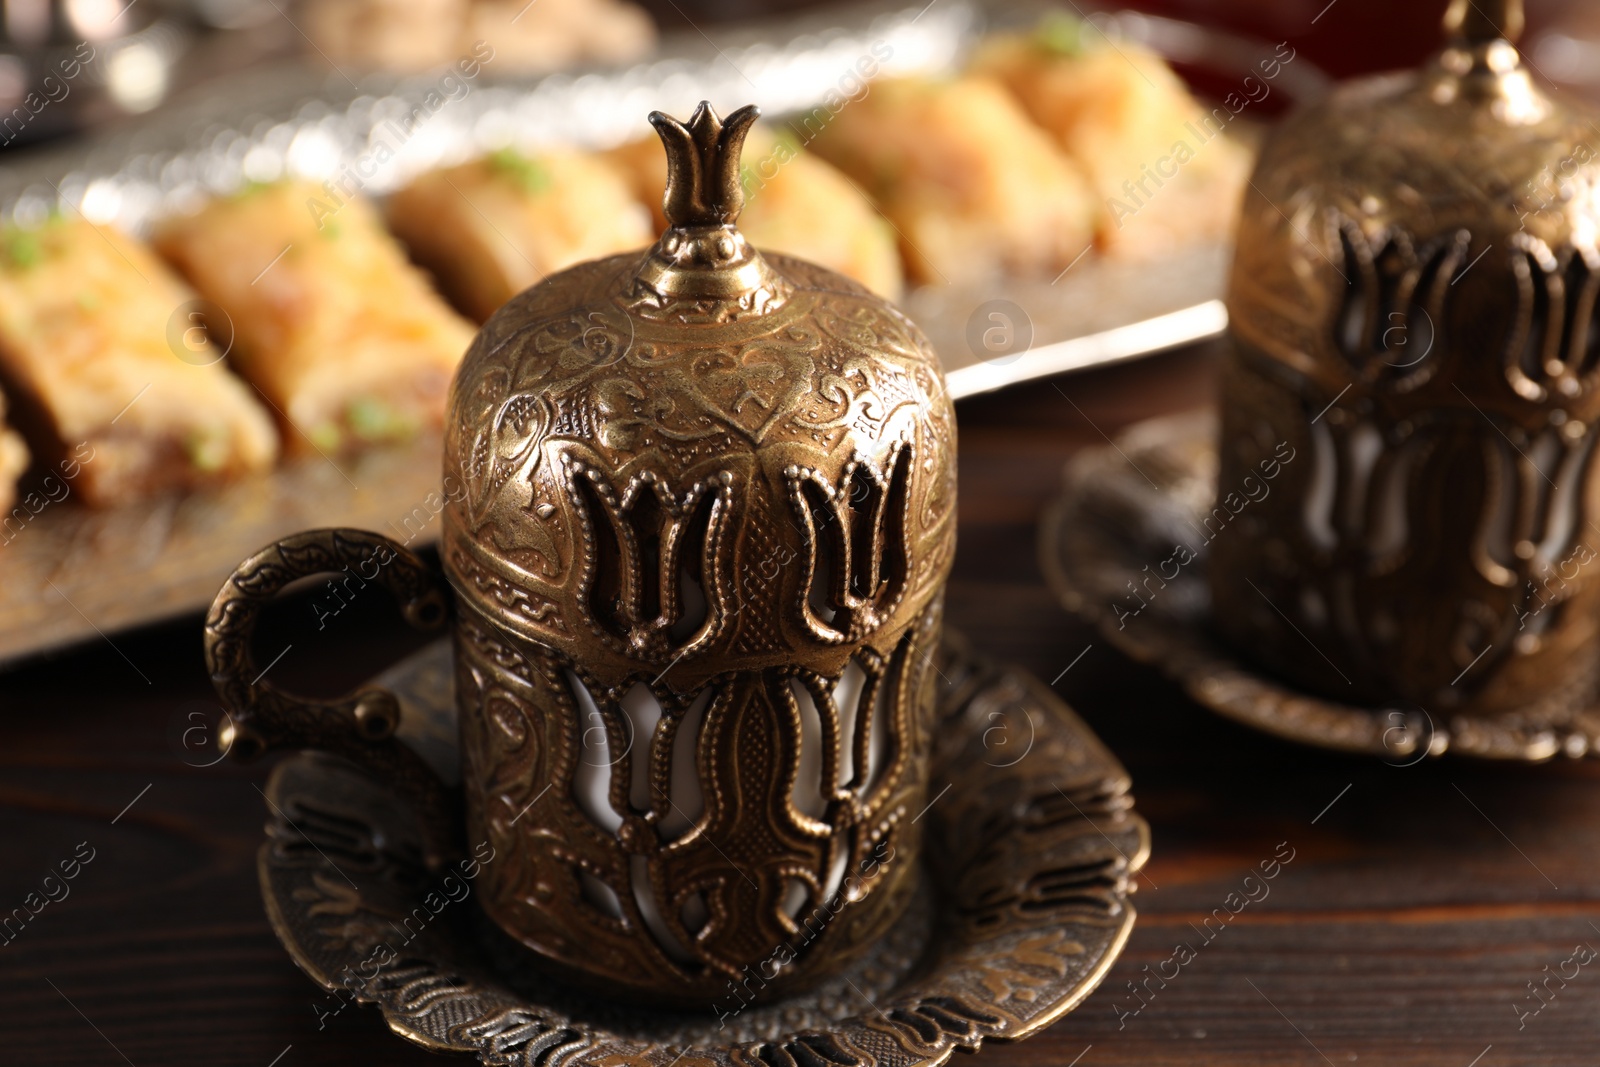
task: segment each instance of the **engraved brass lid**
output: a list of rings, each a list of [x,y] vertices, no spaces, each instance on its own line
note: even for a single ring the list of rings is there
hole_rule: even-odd
[[[824,674],[836,673],[863,637],[909,623],[948,571],[954,538],[954,417],[936,356],[918,328],[900,310],[842,275],[807,262],[754,249],[734,225],[744,200],[738,153],[758,109],[744,106],[723,120],[704,103],[686,125],[656,111],[650,117],[668,151],[667,228],[653,248],[575,266],[514,297],[487,322],[456,375],[447,418],[445,555],[459,592],[516,635],[556,644],[610,681],[647,663],[687,692],[738,657],[746,667],[781,661],[802,648]],[[697,591],[669,582],[674,549],[695,538],[707,554],[690,567]],[[879,514],[856,519],[861,543],[829,519],[876,507]],[[613,557],[623,573],[603,573]],[[659,568],[646,558],[661,548]]]
[[[1278,128],[1265,147],[1245,203],[1229,300],[1234,333],[1336,393],[1346,386],[1402,410],[1441,405],[1503,412],[1531,429],[1544,425],[1552,403],[1583,420],[1600,411],[1586,322],[1543,324],[1535,319],[1570,296],[1579,312],[1592,310],[1591,277],[1600,277],[1595,241],[1600,220],[1600,131],[1593,114],[1538,85],[1514,45],[1523,25],[1522,0],[1454,0],[1445,16],[1446,45],[1422,70],[1353,81]],[[1457,359],[1480,348],[1488,359]]]

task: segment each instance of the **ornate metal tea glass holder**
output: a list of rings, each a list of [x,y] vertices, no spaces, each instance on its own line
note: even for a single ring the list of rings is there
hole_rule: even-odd
[[[989,1041],[1021,1040],[1064,1016],[1098,984],[1120,952],[1135,920],[1129,896],[1150,849],[1148,827],[1132,807],[1127,775],[1083,723],[1036,678],[987,662],[954,638],[944,650],[931,776],[941,796],[919,815],[927,830],[927,876],[916,881],[911,905],[863,956],[806,992],[763,1005],[753,1003],[761,968],[689,1011],[650,1009],[573,992],[484,917],[479,906],[487,872],[517,857],[485,846],[443,871],[424,863],[426,832],[393,791],[349,764],[316,753],[291,757],[275,768],[268,790],[272,816],[257,863],[269,918],[296,963],[326,992],[315,1000],[319,1013],[335,1014],[354,1002],[378,1006],[392,1031],[431,1050],[473,1053],[487,1067],[761,1067],[830,1064],[840,1067],[933,1067]],[[404,708],[399,739],[443,773],[458,765],[453,686],[460,673],[443,641],[393,668],[375,682]],[[846,914],[815,918],[806,929],[851,918]]]
[[[771,968],[753,995],[766,1000],[834,976],[887,933],[913,897],[935,731],[934,667],[955,533],[954,413],[935,356],[916,326],[888,302],[823,267],[753,249],[734,225],[743,203],[739,157],[755,108],[720,117],[704,103],[687,124],[652,114],[667,151],[666,230],[653,248],[574,266],[518,294],[489,319],[467,352],[452,387],[443,443],[442,581],[397,543],[355,530],[316,530],[279,541],[242,563],[219,593],[206,622],[212,676],[234,719],[235,750],[246,756],[274,747],[320,747],[370,768],[419,813],[426,861],[437,867],[481,841],[499,857],[478,883],[484,913],[566,980],[599,994],[680,1006],[708,1003],[759,965]],[[414,624],[453,631],[461,736],[459,789],[448,788],[393,737],[399,715],[393,697],[375,689],[335,703],[303,700],[260,678],[249,643],[260,606],[295,580],[347,569],[391,588]],[[849,911],[794,947],[804,916],[843,902]]]
[[[1282,607],[1263,589],[1245,590],[1246,602],[1214,601],[1209,572],[1216,550],[1285,485],[1288,470],[1309,461],[1304,452],[1288,452],[1232,489],[1219,487],[1215,416],[1208,413],[1153,420],[1128,429],[1112,446],[1085,450],[1068,463],[1063,493],[1048,507],[1040,528],[1040,563],[1050,586],[1066,608],[1094,622],[1109,641],[1131,657],[1174,678],[1196,702],[1228,718],[1281,737],[1321,747],[1370,754],[1403,766],[1449,752],[1483,758],[1532,761],[1600,754],[1600,686],[1590,687],[1580,701],[1534,702],[1512,712],[1486,715],[1402,701],[1365,704],[1328,698],[1304,689],[1236,649],[1223,635],[1216,619],[1225,611]],[[1302,632],[1306,656],[1324,654]]]
[[[1523,21],[1518,0],[1456,0],[1446,17],[1447,47],[1422,71],[1354,82],[1274,131],[1262,154],[1243,212],[1229,300],[1232,346],[1223,375],[1217,487],[1224,494],[1243,494],[1280,452],[1300,456],[1207,553],[1215,627],[1233,645],[1298,687],[1350,705],[1423,707],[1460,723],[1502,719],[1506,730],[1560,725],[1583,712],[1600,672],[1600,502],[1593,463],[1600,432],[1600,202],[1592,193],[1600,177],[1595,116],[1539,87],[1513,46]]]

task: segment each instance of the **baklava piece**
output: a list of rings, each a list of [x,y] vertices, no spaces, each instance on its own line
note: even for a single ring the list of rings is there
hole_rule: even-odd
[[[750,129],[743,153],[742,180],[747,202],[737,225],[755,247],[801,258],[835,270],[892,301],[902,295],[904,280],[896,233],[863,192],[839,170],[802,146],[802,135],[790,128],[758,125]],[[609,157],[630,176],[637,196],[651,207],[658,230],[665,227],[662,205],[666,178],[666,159],[659,137],[652,134],[614,149]]]
[[[21,436],[6,425],[5,418],[5,398],[0,394],[0,514],[8,512],[16,501],[17,481],[28,465],[30,454]],[[10,540],[4,523],[0,523],[0,540]]]
[[[523,74],[553,70],[583,62],[619,64],[638,60],[653,51],[657,36],[654,23],[642,6],[622,0],[542,0],[530,5],[527,0],[473,0],[467,11],[463,47],[482,39],[495,47],[495,70]]]
[[[1161,57],[1129,41],[1113,46],[1099,29],[1066,15],[1055,15],[1030,34],[995,35],[979,48],[972,69],[1004,82],[1034,119],[1082,169],[1093,185],[1101,206],[1097,243],[1106,253],[1131,258],[1155,258],[1176,243],[1226,239],[1231,235],[1252,161],[1251,153],[1236,140],[1230,124],[1250,99],[1263,99],[1271,90],[1268,78],[1248,77],[1242,89],[1210,112],[1204,109]],[[1264,74],[1280,66],[1263,64]]]
[[[194,214],[172,220],[157,232],[157,247],[227,319],[212,328],[233,332],[232,366],[266,398],[279,417],[287,450],[333,453],[411,437],[422,428],[441,424],[449,382],[475,331],[444,302],[364,200],[333,195],[325,187],[290,181],[252,188],[211,202]]]
[[[92,506],[107,506],[136,500],[157,492],[215,484],[272,466],[279,442],[270,416],[221,362],[224,356],[194,313],[195,294],[144,246],[115,230],[60,216],[37,228],[7,230],[0,239],[0,372],[16,406],[16,419],[46,467],[68,473],[73,490]]]
[[[445,64],[456,58],[453,52],[466,18],[468,0],[310,0],[299,5],[300,19],[305,28],[305,40],[315,53],[332,64],[400,71],[420,71]]]
[[[1031,122],[1011,94],[995,80],[971,75],[945,80],[906,78],[874,82],[866,96],[837,110],[809,145],[851,177],[872,197],[898,230],[909,275],[920,282],[979,283],[1001,276],[1052,276],[1068,267],[1091,243],[1096,209],[1085,179],[1045,132]]]
[[[387,211],[388,224],[460,309],[481,323],[510,298],[547,275],[584,261],[647,246],[654,240],[649,215],[613,166],[595,156],[569,151],[547,151],[530,155],[507,148],[481,160],[421,175],[390,198]]]
[[[331,63],[403,71],[422,71],[473,56],[506,75],[552,71],[583,62],[615,64],[639,59],[653,50],[656,40],[655,25],[643,7],[621,0],[410,0],[308,0],[301,7],[308,46]]]

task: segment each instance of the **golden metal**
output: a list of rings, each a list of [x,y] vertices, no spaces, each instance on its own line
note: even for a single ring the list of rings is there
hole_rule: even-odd
[[[759,114],[751,105],[732,113],[725,124],[708,105],[702,104],[687,126],[657,111],[649,117],[666,147],[668,171],[663,210],[669,228],[638,270],[639,283],[664,300],[714,300],[738,303],[750,294],[763,293],[767,311],[776,310],[788,287],[734,226],[745,201],[740,172],[740,155],[747,133]]]
[[[704,104],[687,125],[652,115],[671,158],[667,230],[653,249],[576,266],[517,296],[485,323],[452,385],[444,451],[443,564],[456,598],[455,636],[466,838],[488,843],[501,858],[483,873],[481,901],[489,916],[569,981],[617,995],[704,1006],[761,968],[760,997],[777,996],[835,973],[892,927],[915,887],[934,713],[932,669],[955,533],[955,421],[936,358],[917,327],[891,305],[841,276],[795,259],[756,252],[738,233],[738,151],[755,109],[740,109],[724,123]],[[336,742],[341,753],[390,773],[396,754],[363,747],[357,707],[262,697],[247,650],[255,603],[314,563],[390,555],[402,596],[425,596],[404,550],[374,535],[320,531],[270,547],[224,586],[207,622],[214,677],[243,729],[269,746]],[[812,915],[848,896],[848,920],[826,923],[796,952],[784,952]],[[460,848],[434,820],[424,822],[429,856]],[[401,792],[427,811],[440,789],[407,778]]]
[[[1233,346],[1224,374],[1218,496],[1209,522],[1213,619],[1234,646],[1297,685],[1356,706],[1413,706],[1437,717],[1519,717],[1551,725],[1575,713],[1591,691],[1600,631],[1600,584],[1595,583],[1599,510],[1592,474],[1600,400],[1600,271],[1597,130],[1591,114],[1536,85],[1512,44],[1522,24],[1521,3],[1457,0],[1446,18],[1449,43],[1423,71],[1351,83],[1273,132],[1244,207],[1229,300]],[[1296,455],[1264,500],[1241,507],[1277,451]]]
[[[1063,493],[1046,509],[1040,527],[1039,560],[1048,585],[1067,609],[1095,623],[1108,641],[1135,660],[1169,676],[1199,705],[1258,730],[1319,747],[1375,756],[1395,766],[1407,766],[1448,753],[1475,758],[1528,762],[1600,756],[1600,685],[1585,690],[1578,710],[1551,717],[1548,706],[1533,703],[1513,713],[1444,715],[1416,704],[1363,705],[1306,691],[1258,668],[1244,653],[1224,644],[1207,585],[1212,553],[1225,532],[1208,542],[1203,532],[1217,495],[1217,421],[1210,412],[1139,423],[1117,437],[1113,447],[1087,448],[1068,463]],[[1289,468],[1285,467],[1268,485],[1274,493]]]
[[[897,859],[861,889],[850,924],[832,924],[770,983],[774,992],[830,974],[889,927],[910,893],[926,779],[933,653],[954,537],[954,421],[935,357],[915,326],[893,307],[838,274],[750,248],[732,225],[741,204],[737,152],[756,110],[744,107],[723,122],[704,104],[686,126],[653,114],[669,156],[668,229],[647,256],[618,256],[567,271],[517,297],[488,322],[454,383],[445,446],[445,471],[467,490],[444,511],[442,557],[463,605],[457,633],[469,832],[508,856],[488,877],[483,903],[496,922],[582,980],[702,1004],[793,936],[799,919],[836,893],[842,871],[859,871],[888,849]],[[613,754],[609,812],[587,811],[574,793],[585,714],[597,715]],[[699,721],[688,742],[697,770],[698,811],[673,790],[673,739]],[[632,739],[624,701],[647,692],[663,711],[652,736]],[[820,720],[816,770],[801,737],[813,707]],[[853,707],[836,706],[845,672],[864,681]],[[819,789],[823,807],[801,812],[796,795]],[[872,731],[879,730],[881,757],[868,780]]]
[[[316,749],[336,754],[361,765],[413,804],[422,828],[428,863],[438,866],[459,851],[459,801],[422,759],[395,737],[401,714],[393,697],[383,691],[364,689],[334,701],[307,699],[282,689],[266,675],[272,664],[257,663],[252,643],[261,608],[292,583],[321,574],[341,574],[347,592],[372,582],[388,590],[400,602],[404,619],[424,632],[441,630],[450,617],[446,589],[434,571],[408,549],[381,535],[346,528],[304,531],[271,544],[240,564],[218,593],[205,619],[204,646],[209,673],[228,714],[218,737],[221,750],[244,762],[275,749]]]
[[[527,973],[522,949],[486,934],[474,911],[493,869],[515,857],[475,842],[469,856],[438,872],[417,861],[422,829],[384,786],[320,755],[298,755],[276,766],[267,788],[271,813],[257,861],[262,891],[276,935],[302,970],[321,988],[310,1005],[325,1020],[358,1003],[375,1005],[394,1034],[438,1052],[476,1053],[482,1063],[576,1067],[760,1067],[771,1064],[832,1064],[844,1067],[937,1067],[959,1050],[1024,1039],[1068,1014],[1100,982],[1124,947],[1135,918],[1131,897],[1150,849],[1149,828],[1134,808],[1127,774],[1091,731],[1036,677],[980,658],[955,637],[943,649],[931,776],[947,792],[922,818],[928,840],[923,877],[912,904],[865,955],[806,992],[763,1005],[747,1003],[758,980],[688,1011],[660,1011],[578,993]],[[374,681],[406,707],[401,735],[443,767],[455,762],[452,650],[442,641],[396,666]]]

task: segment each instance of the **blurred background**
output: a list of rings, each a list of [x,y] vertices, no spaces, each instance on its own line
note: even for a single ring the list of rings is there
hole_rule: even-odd
[[[156,108],[193,94],[208,94],[250,66],[297,54],[316,56],[344,68],[414,72],[455,58],[457,43],[492,25],[504,44],[496,75],[630,62],[653,54],[661,36],[691,35],[731,25],[759,27],[766,17],[831,6],[806,0],[534,0],[262,0],[5,0],[0,5],[0,113],[18,107],[37,79],[31,74],[85,41],[110,50],[112,60],[89,72],[83,90],[31,123],[7,151]],[[1305,55],[1331,74],[1341,77],[1411,65],[1436,45],[1444,0],[1396,3],[1385,0],[1300,0],[1134,0],[1114,6],[1170,16],[1259,37],[1300,42]],[[1580,93],[1600,94],[1600,6],[1578,0],[1529,0],[1526,51],[1544,76]],[[1086,14],[1104,5],[1072,4]]]

